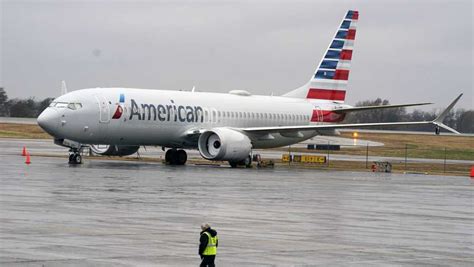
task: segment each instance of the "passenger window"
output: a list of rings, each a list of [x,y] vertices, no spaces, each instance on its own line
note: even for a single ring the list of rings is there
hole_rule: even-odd
[[[216,110],[212,110],[212,115],[211,122],[217,123],[218,119],[217,116],[217,112]]]

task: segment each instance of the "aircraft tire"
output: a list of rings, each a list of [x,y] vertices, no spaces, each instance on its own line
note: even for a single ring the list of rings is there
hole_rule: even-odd
[[[251,168],[252,166],[252,159],[250,155],[243,161],[243,166],[244,164],[246,168]]]
[[[79,154],[74,154],[74,157],[73,157],[75,164],[81,164],[82,162],[82,156]]]
[[[165,162],[168,164],[172,164],[172,157],[174,153],[173,154],[173,149],[170,149],[166,151],[165,156]]]
[[[165,159],[166,163],[170,164],[171,165],[177,165],[176,158],[177,160],[177,150],[175,149],[170,149],[166,152]]]
[[[187,159],[187,154],[185,150],[177,150],[176,156],[176,160],[175,160],[177,165],[184,165],[186,163]]]
[[[234,161],[229,161],[229,166],[230,164],[231,168],[236,168],[238,165],[238,163]]]
[[[69,159],[68,163],[71,164],[81,164],[82,162],[82,156],[78,153],[73,153],[69,155]]]
[[[168,150],[165,155],[165,162],[170,165],[183,165],[186,163],[187,159],[187,155],[185,151],[183,150],[178,150],[173,148]]]

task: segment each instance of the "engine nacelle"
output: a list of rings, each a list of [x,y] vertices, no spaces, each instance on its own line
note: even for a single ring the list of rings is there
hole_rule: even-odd
[[[90,149],[91,149],[93,153],[100,155],[109,156],[126,156],[131,155],[137,152],[140,147],[140,146],[115,145],[90,145]]]
[[[219,160],[239,162],[246,159],[250,154],[252,146],[250,139],[242,133],[228,128],[215,128],[201,134],[198,141],[198,145],[199,151],[202,157],[209,160]]]

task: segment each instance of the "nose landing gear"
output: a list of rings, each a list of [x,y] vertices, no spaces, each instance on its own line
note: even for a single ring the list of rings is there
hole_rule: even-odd
[[[82,162],[82,157],[79,151],[80,150],[75,149],[71,149],[69,155],[69,159],[68,163],[71,164],[81,164]]]
[[[170,165],[183,165],[186,163],[187,159],[187,154],[184,150],[180,149],[180,150],[174,148],[166,151],[165,158],[165,162]]]

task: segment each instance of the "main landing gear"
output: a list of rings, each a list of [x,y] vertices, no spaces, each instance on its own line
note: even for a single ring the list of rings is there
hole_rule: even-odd
[[[232,168],[236,168],[238,166],[245,166],[246,168],[250,168],[252,165],[252,158],[250,154],[249,156],[244,159],[244,160],[236,162],[237,161],[229,161],[229,163]]]
[[[81,164],[82,162],[82,157],[79,151],[80,150],[75,149],[71,149],[69,152],[69,164]]]
[[[187,159],[187,154],[184,150],[180,149],[180,150],[174,148],[166,151],[165,158],[165,162],[170,165],[183,165],[186,163]]]

